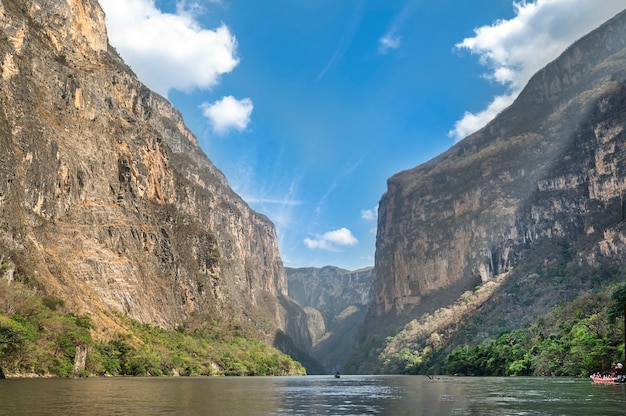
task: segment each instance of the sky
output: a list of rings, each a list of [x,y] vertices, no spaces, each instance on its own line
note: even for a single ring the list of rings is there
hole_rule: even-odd
[[[268,216],[276,226],[281,257],[287,267],[320,267],[332,265],[351,270],[374,265],[378,205],[390,176],[428,161],[478,129],[510,105],[533,74],[555,58],[571,44],[625,8],[624,0],[540,0],[515,2],[503,0],[99,0],[106,14],[109,40],[145,85],[166,97],[178,108],[208,157],[225,174],[231,187],[255,210]]]

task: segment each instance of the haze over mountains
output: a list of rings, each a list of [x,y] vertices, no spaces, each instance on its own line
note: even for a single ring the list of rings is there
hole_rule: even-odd
[[[303,307],[307,315],[307,322],[313,345],[312,355],[324,368],[327,373],[342,372],[351,354],[354,342],[355,331],[362,322],[371,300],[371,289],[373,281],[373,268],[350,271],[331,266],[320,268],[286,268],[289,296]]]

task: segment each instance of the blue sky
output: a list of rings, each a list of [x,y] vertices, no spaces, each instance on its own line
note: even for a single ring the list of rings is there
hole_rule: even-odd
[[[515,3],[509,0],[189,0],[100,0],[106,14],[109,40],[147,86],[167,97],[181,112],[208,157],[223,171],[232,187],[254,209],[268,216],[276,225],[281,256],[286,266],[299,267],[334,265],[352,270],[374,264],[377,206],[391,175],[429,160],[479,128],[512,102],[531,75],[561,53],[567,46],[626,7],[622,0],[540,0]]]

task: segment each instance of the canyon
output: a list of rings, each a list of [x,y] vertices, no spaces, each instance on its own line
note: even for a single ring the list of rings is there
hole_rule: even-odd
[[[323,367],[325,373],[330,374],[343,371],[344,366],[349,359],[352,351],[355,332],[364,317],[371,300],[371,289],[374,276],[372,267],[353,271],[349,271],[332,266],[327,266],[322,268],[286,268],[289,296],[305,309],[307,317],[307,323],[313,346],[312,355]]]
[[[282,265],[274,223],[249,207],[205,154],[173,104],[144,86],[108,42],[104,14],[96,0],[1,0],[0,13],[0,279],[23,284],[43,299],[61,299],[68,313],[91,317],[95,339],[109,340],[116,334],[130,332],[128,320],[171,330],[190,330],[206,325],[223,326],[277,348],[305,364],[309,373],[335,372],[376,373],[400,371],[390,366],[388,357],[410,344],[445,354],[460,346],[528,325],[559,302],[623,281],[626,235],[626,11],[570,46],[559,58],[536,73],[514,103],[483,128],[426,163],[390,177],[380,202],[374,268],[350,271],[334,267],[290,269]],[[11,305],[0,305],[7,315]]]

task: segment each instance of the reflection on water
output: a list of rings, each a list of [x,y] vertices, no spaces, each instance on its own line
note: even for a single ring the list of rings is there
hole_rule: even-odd
[[[280,395],[280,406],[271,414],[282,415],[291,415],[296,414],[309,415],[326,414],[349,415],[372,414],[383,414],[385,401],[401,400],[402,392],[398,389],[386,384],[382,378],[349,377],[340,379],[299,377],[295,380],[284,380],[277,384],[277,390]]]
[[[100,378],[80,380],[54,379],[4,380],[0,382],[0,415],[293,415],[555,415],[626,415],[626,385],[593,385],[590,380],[567,378],[439,378],[432,380],[422,376],[343,376],[339,380],[327,375],[302,377],[220,378]]]

